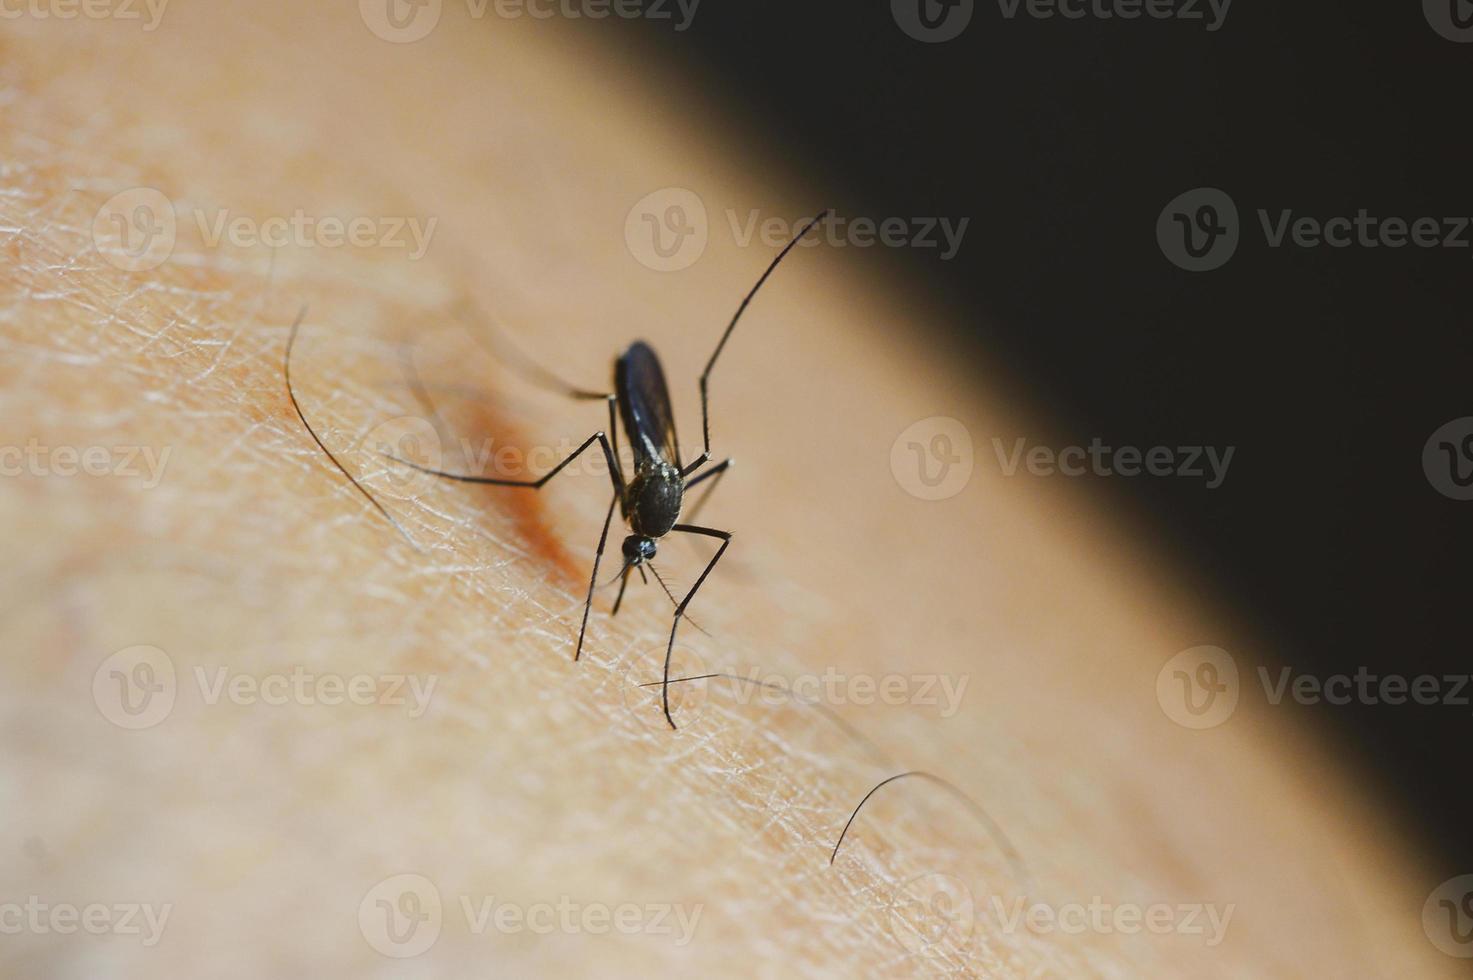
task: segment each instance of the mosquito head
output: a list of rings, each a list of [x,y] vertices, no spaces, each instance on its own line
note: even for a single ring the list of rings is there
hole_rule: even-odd
[[[652,537],[636,534],[632,534],[625,538],[622,548],[626,564],[637,566],[642,562],[651,560],[657,555],[657,547],[656,542]]]

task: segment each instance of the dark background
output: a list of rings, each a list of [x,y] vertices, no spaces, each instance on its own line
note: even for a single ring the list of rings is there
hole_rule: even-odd
[[[1364,209],[1384,217],[1473,215],[1465,92],[1473,76],[1473,48],[1434,33],[1417,3],[1235,2],[1215,34],[1200,21],[1004,19],[995,0],[978,0],[970,27],[950,42],[924,45],[899,30],[887,1],[705,0],[684,34],[665,21],[599,22],[645,54],[654,47],[774,144],[841,215],[972,217],[960,254],[944,263],[936,250],[905,249],[896,257],[976,328],[970,341],[989,363],[1010,365],[1030,402],[1050,413],[1054,444],[1237,446],[1225,484],[1210,492],[1197,479],[1088,479],[1088,490],[1127,510],[1139,530],[1173,549],[1195,587],[1227,597],[1256,635],[1282,642],[1275,650],[1234,651],[1254,686],[1253,663],[1282,661],[1307,672],[1468,673],[1468,574],[1461,559],[1473,507],[1437,494],[1422,472],[1421,448],[1441,424],[1473,413],[1473,335],[1463,322],[1473,249],[1268,248],[1255,210],[1332,217]],[[1473,792],[1465,747],[1473,728],[1473,708],[1376,705],[1292,709],[1332,725],[1378,795],[1397,801],[1446,876],[1473,870],[1473,836],[1466,833]],[[1192,274],[1169,264],[1155,242],[1156,216],[1179,193],[1205,184],[1227,190],[1241,211],[1242,243],[1219,270]]]

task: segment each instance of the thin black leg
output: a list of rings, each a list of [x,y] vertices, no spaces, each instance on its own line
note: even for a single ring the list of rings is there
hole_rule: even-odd
[[[614,492],[606,516],[597,548],[574,659],[580,659],[601,558],[605,549],[613,512],[623,495],[624,483],[617,459],[604,432],[596,432],[577,449],[546,474],[536,480],[526,481],[509,480],[450,473],[429,468],[386,453],[388,458],[422,472],[448,479],[474,484],[539,489],[595,443],[599,443],[605,455]]]
[[[512,480],[451,473],[423,466],[387,453],[386,457],[396,462],[422,472],[439,477],[472,484],[539,489],[597,441],[601,445],[609,467],[610,477],[617,495],[622,495],[624,486],[622,475],[617,459],[604,432],[600,431],[593,434],[577,449],[546,474],[535,480]]]
[[[578,641],[575,650],[575,663],[579,660],[586,633],[600,561],[606,545],[610,525],[615,506],[620,498],[617,492],[612,497],[603,526],[596,552],[583,614]]]
[[[733,536],[731,532],[693,525],[675,524],[671,530],[684,533],[702,535],[720,539],[722,544],[687,594],[677,607],[673,621],[665,659],[662,683],[662,707],[668,722],[673,730],[679,729],[671,715],[668,698],[670,671],[670,666],[676,634],[680,622],[689,603],[727,549]]]
[[[705,490],[695,504],[685,516],[693,522],[711,496],[725,473],[733,464],[733,459],[729,458],[697,476],[686,484],[685,490],[688,491],[709,478],[715,477],[714,481]]]
[[[615,460],[619,461],[619,439],[618,435],[619,429],[615,415],[617,396],[608,394],[607,399],[609,418],[609,431],[612,440],[613,456]],[[619,466],[620,479],[619,486],[623,484],[622,469],[622,462]]]

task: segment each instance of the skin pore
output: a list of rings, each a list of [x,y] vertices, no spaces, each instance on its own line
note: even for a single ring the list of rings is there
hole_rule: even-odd
[[[602,391],[618,350],[644,336],[663,358],[688,456],[700,447],[696,378],[729,315],[774,250],[736,234],[750,210],[792,221],[825,205],[822,187],[792,187],[780,153],[711,129],[713,113],[663,70],[556,21],[471,17],[455,3],[422,41],[389,43],[349,6],[175,0],[150,32],[127,20],[16,18],[0,40],[0,374],[0,444],[29,450],[23,472],[0,481],[7,545],[1,782],[8,806],[0,904],[49,906],[0,942],[4,975],[245,976],[661,974],[789,976],[1443,976],[1454,968],[1423,936],[1421,905],[1436,882],[1320,737],[1246,693],[1230,722],[1198,732],[1172,722],[1157,701],[1156,674],[1176,652],[1207,643],[1237,651],[1245,675],[1258,642],[1223,611],[1177,588],[1172,568],[1066,482],[1004,476],[988,440],[1036,431],[957,355],[924,342],[948,317],[865,249],[798,248],[747,314],[711,382],[713,452],[739,459],[701,518],[737,535],[682,627],[676,674],[729,673],[807,690],[821,711],[744,681],[678,684],[677,733],[664,724],[656,689],[672,605],[656,584],[633,581],[617,620],[600,588],[581,662],[571,657],[609,480],[596,465],[572,468],[540,492],[468,487],[393,468],[378,448],[435,454],[446,469],[521,464],[534,477],[609,422],[604,404],[564,400],[522,382],[476,330],[493,313],[527,351],[579,385]],[[644,194],[689,186],[710,214],[705,254],[677,274],[648,269],[625,241],[625,218]],[[933,415],[960,419],[978,446],[972,480],[950,500],[920,500],[891,467],[896,434]],[[132,187],[163,193],[178,218],[173,250],[151,270],[122,269],[96,248],[98,209]],[[438,934],[414,957],[387,956],[372,937],[383,912],[433,914],[383,883],[403,874],[434,886]],[[299,422],[281,379],[287,332],[305,303],[292,376],[304,416],[403,528],[407,541],[336,471]],[[173,706],[148,728],[108,710],[115,683],[168,685]],[[49,909],[136,905],[143,933],[70,931]],[[679,597],[713,553],[708,543],[665,540],[656,564]],[[828,860],[853,807],[882,779],[914,768],[942,774],[986,810],[986,821],[929,780],[901,780],[874,795]],[[1201,925],[1156,934],[1114,914],[1156,907]],[[1018,924],[1033,905],[1092,923],[1079,932]],[[371,219],[358,243],[339,243],[326,217]],[[897,676],[907,703],[884,703],[875,688]],[[274,250],[251,239],[270,222],[288,241]],[[987,822],[995,821],[1027,866],[1019,872]],[[617,513],[603,580],[619,566]]]

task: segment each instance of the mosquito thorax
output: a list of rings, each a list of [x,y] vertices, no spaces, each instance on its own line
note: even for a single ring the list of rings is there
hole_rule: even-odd
[[[657,538],[667,534],[679,518],[682,502],[684,482],[677,467],[667,462],[662,461],[641,467],[629,482],[626,491],[626,510],[630,526],[637,536]]]

